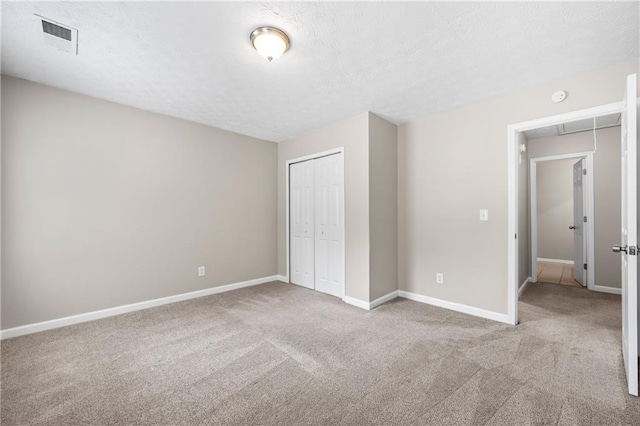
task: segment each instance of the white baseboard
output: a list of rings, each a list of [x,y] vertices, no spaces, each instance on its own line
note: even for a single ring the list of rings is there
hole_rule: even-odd
[[[277,275],[276,278],[277,280],[285,283],[289,283],[289,278],[283,275]]]
[[[369,303],[349,296],[345,296],[342,300],[346,303],[366,310],[369,310]]]
[[[492,320],[504,323],[511,324],[508,315],[485,310],[478,308],[466,305],[421,295],[401,290],[398,290],[398,296],[400,297],[435,306],[448,309],[467,314]]]
[[[531,281],[531,277],[527,277],[524,281],[520,286],[518,292],[518,298],[520,298],[522,294]]]
[[[42,322],[11,328],[0,331],[0,339],[6,339],[52,329],[109,317],[140,310],[201,297],[230,291],[246,287],[262,284],[279,280],[277,275],[265,277],[221,286],[151,300],[85,313]]]
[[[590,290],[606,293],[612,294],[621,295],[621,288],[616,288],[598,285],[594,285],[592,289]]]
[[[367,310],[371,310],[385,303],[398,297],[398,291],[394,291],[377,299],[371,302],[366,302],[352,297],[346,296],[342,299],[345,303]]]
[[[369,309],[373,309],[385,303],[398,297],[398,290],[391,292],[369,303]]]
[[[542,262],[558,263],[565,264],[569,264],[573,265],[575,261],[571,260],[554,259],[548,258],[537,258],[537,261]]]

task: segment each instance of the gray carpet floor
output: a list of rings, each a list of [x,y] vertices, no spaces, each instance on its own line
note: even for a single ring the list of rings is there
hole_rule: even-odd
[[[627,395],[620,349],[620,297],[550,284],[532,284],[520,300],[520,326],[513,327],[399,298],[369,312],[348,305],[333,297],[284,283],[272,283],[3,341],[1,345],[1,419],[3,425],[22,424],[305,424],[435,424],[574,424],[579,425],[640,424],[640,400]]]

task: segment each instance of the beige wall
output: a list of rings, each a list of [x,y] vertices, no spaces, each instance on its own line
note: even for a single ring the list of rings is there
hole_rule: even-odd
[[[536,167],[537,207],[537,227],[538,257],[543,258],[572,261],[574,257],[573,236],[574,231],[570,230],[569,226],[573,225],[573,166],[577,161],[576,159],[539,162]]]
[[[397,126],[373,114],[369,114],[369,198],[370,212],[369,216],[370,232],[370,297],[371,301],[398,290],[397,279],[398,275],[397,258]]]
[[[620,169],[620,127],[596,130],[598,145],[597,150],[593,157],[594,162],[595,252],[595,284],[603,286],[620,287],[621,278],[620,265],[620,255],[611,252],[611,246],[618,243],[620,239],[621,214],[620,210],[621,196]],[[529,140],[529,152],[531,158],[576,152],[592,151],[594,146],[593,134],[589,132],[583,132],[567,135]]]
[[[278,190],[278,228],[277,240],[278,244],[278,274],[288,276],[286,268],[286,161],[339,147],[344,147],[345,185],[345,231],[346,235],[345,248],[346,295],[364,301],[369,301],[370,248],[369,237],[369,173],[368,112],[324,127],[320,129],[278,144],[278,164],[277,168]]]
[[[398,135],[398,176],[399,289],[500,313],[507,314],[507,224],[507,125],[514,123],[619,101],[622,97],[627,75],[638,71],[638,63],[634,61],[558,81],[537,86],[505,96],[473,104],[451,111],[427,116],[399,126]],[[559,89],[566,90],[570,96],[560,104],[550,103],[550,94]],[[478,211],[481,207],[489,209],[490,219],[487,223],[478,221]],[[444,284],[435,284],[435,272],[444,272]]]
[[[277,148],[275,144],[205,126],[3,76],[2,95],[2,329],[276,274],[276,184]],[[205,277],[197,278],[197,267],[203,265],[208,269]]]
[[[530,219],[529,196],[529,171],[528,148],[528,141],[524,133],[520,132],[518,135],[518,150],[519,154],[518,175],[518,277],[518,282],[520,286],[526,279],[531,277],[530,271],[531,267],[530,250]],[[526,153],[519,153],[519,146],[525,145]]]

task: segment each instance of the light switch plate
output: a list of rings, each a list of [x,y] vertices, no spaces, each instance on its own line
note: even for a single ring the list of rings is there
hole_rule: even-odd
[[[479,213],[479,217],[480,221],[488,221],[489,219],[489,214],[487,209],[481,209]]]

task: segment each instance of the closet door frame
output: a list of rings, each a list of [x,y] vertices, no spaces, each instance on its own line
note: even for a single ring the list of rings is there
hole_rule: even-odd
[[[286,230],[286,271],[285,282],[290,283],[290,198],[290,177],[289,173],[291,164],[297,163],[331,155],[341,153],[343,173],[344,177],[344,146],[292,159],[286,161],[285,173],[286,195],[286,222],[285,226]],[[342,271],[343,275],[342,280],[343,285],[342,298],[344,300],[346,293],[346,213],[345,209],[346,201],[345,180],[343,177],[343,216],[345,220],[342,230],[342,252],[343,266]]]

